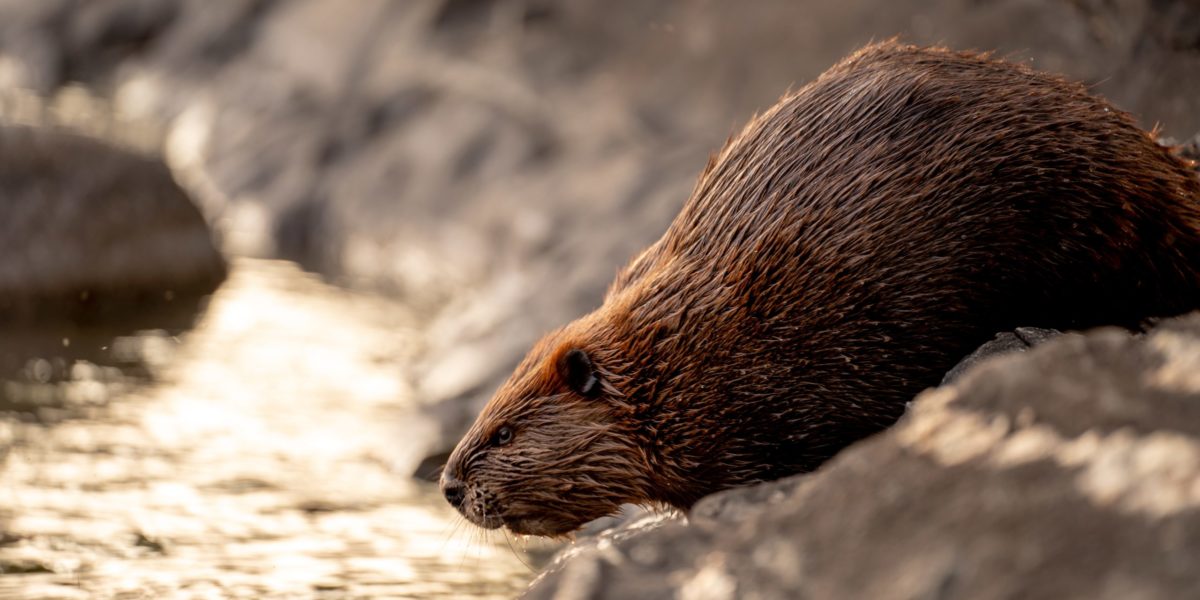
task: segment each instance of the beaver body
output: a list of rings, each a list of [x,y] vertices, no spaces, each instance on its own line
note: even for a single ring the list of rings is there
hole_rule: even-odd
[[[628,502],[686,507],[713,491],[814,469],[845,445],[893,424],[913,397],[995,332],[1021,326],[1074,329],[1110,324],[1132,327],[1148,317],[1175,315],[1200,306],[1200,183],[1188,162],[1158,144],[1127,115],[1073,83],[984,56],[884,43],[859,51],[753,120],[710,161],[684,208],[663,237],[634,260],[617,278],[599,309],[542,338],[491,401],[452,455],[441,480],[446,496],[475,524],[540,535],[563,534]]]

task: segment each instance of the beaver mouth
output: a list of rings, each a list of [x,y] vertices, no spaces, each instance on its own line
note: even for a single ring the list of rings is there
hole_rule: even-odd
[[[491,530],[497,529],[505,525],[504,519],[500,516],[486,511],[478,510],[473,506],[460,508],[459,512],[469,521],[475,525],[484,529]]]
[[[530,513],[497,515],[496,513],[479,510],[472,510],[476,507],[466,507],[459,512],[469,521],[475,525],[484,529],[493,530],[505,527],[511,532],[518,535],[533,535],[554,537],[566,535],[578,529],[583,523],[569,523],[562,519],[554,519]]]
[[[508,515],[502,516],[487,513],[481,514],[470,511],[462,511],[464,516],[473,524],[483,529],[494,530],[504,527],[514,534],[523,535],[557,536],[568,533],[578,527],[555,527],[545,520],[533,515],[512,516]]]
[[[471,520],[478,526],[485,529],[492,530],[498,529],[505,524],[504,520],[500,517],[493,515],[486,515],[476,519]]]
[[[532,535],[550,537],[563,537],[579,529],[590,519],[580,519],[581,515],[550,510],[543,506],[540,510],[526,506],[521,506],[515,510],[510,507],[499,506],[492,495],[479,488],[469,488],[466,497],[466,501],[457,507],[459,513],[474,525],[487,530],[493,530],[505,527],[515,535]]]
[[[505,515],[502,520],[505,527],[511,532],[518,535],[533,535],[547,537],[556,537],[566,535],[579,529],[583,523],[569,523],[559,519],[549,519],[533,515]]]
[[[502,517],[486,507],[481,505],[475,497],[471,501],[461,506],[457,507],[459,513],[473,524],[483,529],[492,530],[500,528],[505,524]]]

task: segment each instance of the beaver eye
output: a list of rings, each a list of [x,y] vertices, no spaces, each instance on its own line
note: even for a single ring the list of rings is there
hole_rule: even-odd
[[[512,441],[513,436],[513,432],[511,428],[507,426],[502,426],[493,436],[493,444],[500,446],[505,445]]]

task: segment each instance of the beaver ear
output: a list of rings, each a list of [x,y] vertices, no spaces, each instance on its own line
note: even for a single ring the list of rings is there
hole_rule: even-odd
[[[594,396],[600,391],[599,381],[592,363],[585,351],[578,349],[572,349],[563,356],[561,363],[561,372],[564,380],[570,389],[583,396]]]

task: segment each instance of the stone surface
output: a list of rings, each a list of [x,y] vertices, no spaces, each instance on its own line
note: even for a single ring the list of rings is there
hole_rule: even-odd
[[[994,339],[986,343],[962,360],[944,376],[942,383],[945,384],[954,382],[976,365],[983,361],[999,355],[1024,351],[1062,334],[1057,330],[1028,327],[1022,327],[1010,332],[1005,332],[997,334]]]
[[[1179,598],[1200,596],[1200,572],[1194,567],[1200,552],[1200,314],[1162,323],[1144,337],[1110,329],[1060,336],[1035,349],[981,363],[954,384],[924,393],[895,428],[849,448],[816,473],[717,494],[695,505],[688,524],[668,523],[654,530],[582,543],[530,587],[528,598],[1018,598]]]
[[[225,263],[202,216],[161,161],[144,157],[93,139],[54,129],[0,125],[0,320],[7,323],[51,317],[95,318],[113,311],[136,313],[151,305],[161,305],[209,294],[225,276]]]

